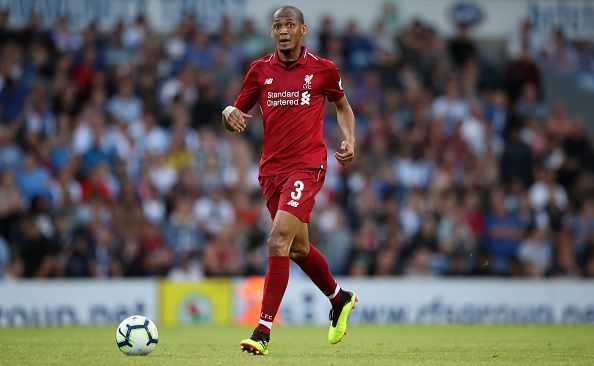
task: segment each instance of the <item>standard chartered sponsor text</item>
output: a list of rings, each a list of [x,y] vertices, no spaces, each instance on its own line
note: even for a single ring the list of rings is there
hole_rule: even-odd
[[[281,99],[277,100],[268,100],[267,102],[267,106],[275,107],[276,106],[294,105],[298,105],[299,103],[299,99]]]
[[[300,105],[300,98],[301,96],[299,91],[289,91],[285,90],[280,92],[267,92],[267,99],[266,103],[268,107],[285,106],[295,106]]]
[[[279,98],[298,98],[299,96],[299,91],[290,91],[284,90],[286,91],[278,92],[268,92],[268,99]]]

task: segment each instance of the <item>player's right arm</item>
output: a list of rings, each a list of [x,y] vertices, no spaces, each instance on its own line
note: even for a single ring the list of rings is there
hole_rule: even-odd
[[[252,116],[246,113],[255,105],[259,97],[259,85],[257,81],[257,73],[255,70],[256,61],[250,67],[247,73],[237,98],[236,99],[233,106],[227,106],[222,113],[222,121],[225,128],[230,131],[235,132],[242,132],[246,126],[246,118],[251,118]]]
[[[235,132],[242,132],[246,127],[245,118],[251,118],[252,116],[243,112],[239,109],[233,106],[227,106],[222,113],[222,121],[224,126],[228,131]]]

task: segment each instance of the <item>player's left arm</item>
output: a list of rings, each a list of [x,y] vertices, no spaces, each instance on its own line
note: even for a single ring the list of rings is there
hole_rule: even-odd
[[[345,95],[343,97],[335,102],[338,124],[344,136],[344,139],[341,144],[341,151],[335,153],[335,157],[340,164],[344,165],[352,161],[355,156],[355,117],[352,109]]]
[[[345,94],[340,76],[340,72],[337,66],[333,62],[329,62],[326,72],[326,80],[324,92],[330,102],[334,103],[336,108],[338,124],[344,136],[344,139],[341,144],[341,150],[335,153],[335,157],[340,164],[344,165],[352,161],[355,156],[355,119],[354,114]]]

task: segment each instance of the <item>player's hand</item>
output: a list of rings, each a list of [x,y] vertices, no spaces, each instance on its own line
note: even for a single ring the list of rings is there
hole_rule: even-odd
[[[245,119],[248,118],[252,118],[252,116],[248,114],[244,113],[239,109],[232,106],[229,106],[224,109],[222,113],[223,115],[224,125],[227,130],[234,132],[242,132],[246,128],[246,124]]]
[[[354,159],[355,155],[354,151],[355,149],[355,141],[353,140],[344,140],[341,145],[341,151],[335,153],[335,157],[340,164],[344,165],[350,162]]]

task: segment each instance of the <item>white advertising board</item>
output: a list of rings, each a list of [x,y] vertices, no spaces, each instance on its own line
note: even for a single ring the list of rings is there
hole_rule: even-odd
[[[528,280],[464,279],[340,279],[339,284],[346,289],[355,291],[360,298],[356,309],[352,314],[352,321],[356,323],[565,323],[594,323],[594,281],[550,280],[534,281]],[[328,320],[329,303],[325,296],[310,282],[304,278],[291,279],[282,302],[281,313],[284,322],[301,324],[306,323],[326,324]]]
[[[134,314],[142,314],[158,322],[158,314],[157,296],[158,282],[151,280],[119,280],[107,281],[83,280],[18,281],[5,280],[0,282],[0,327],[26,326],[67,325],[112,324]]]

